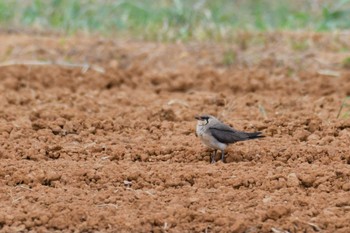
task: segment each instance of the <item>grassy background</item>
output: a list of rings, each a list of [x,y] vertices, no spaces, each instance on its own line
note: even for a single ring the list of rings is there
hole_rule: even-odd
[[[236,30],[251,31],[292,30],[312,30],[316,31],[350,29],[350,0],[209,0],[120,0],[116,1],[108,0],[31,0],[0,0],[0,24],[2,28],[32,29],[47,30],[55,30],[66,33],[85,32],[89,33],[96,32],[108,35],[119,33],[142,39],[163,41],[184,40],[192,39],[199,40],[213,39],[218,40],[229,38]]]

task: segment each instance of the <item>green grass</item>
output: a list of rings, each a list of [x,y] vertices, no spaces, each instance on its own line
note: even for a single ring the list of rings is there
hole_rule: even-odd
[[[320,31],[350,29],[350,0],[322,0],[318,1],[290,0],[178,0],[121,0],[117,1],[107,0],[88,0],[84,1],[72,0],[0,0],[0,26],[10,28],[33,28],[43,30],[55,30],[70,34],[78,31],[87,32],[95,32],[107,35],[122,34],[130,35],[137,38],[164,41],[196,39],[194,40],[202,40],[212,39],[217,40],[229,38],[236,31],[307,30]]]
[[[228,50],[223,53],[223,59],[222,63],[227,66],[229,66],[233,64],[236,60],[237,55],[236,55],[235,51],[231,50]]]
[[[342,65],[343,67],[349,69],[350,69],[350,57],[347,57],[343,60]]]

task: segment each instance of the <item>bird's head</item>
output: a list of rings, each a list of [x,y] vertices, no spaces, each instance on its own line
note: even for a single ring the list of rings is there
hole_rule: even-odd
[[[212,121],[216,119],[216,118],[210,115],[204,114],[206,115],[197,115],[196,114],[195,119],[197,119],[197,121],[198,125],[203,126],[208,124]]]

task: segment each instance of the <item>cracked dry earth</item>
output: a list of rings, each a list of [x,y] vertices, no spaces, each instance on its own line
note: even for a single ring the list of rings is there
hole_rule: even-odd
[[[326,35],[286,35],[278,45],[270,34],[264,46],[255,45],[244,49],[236,45],[200,43],[178,44],[161,44],[142,42],[84,38],[63,38],[51,36],[3,35],[1,39],[0,52],[3,62],[0,71],[0,232],[250,232],[350,232],[350,123],[344,106],[337,118],[344,97],[350,94],[350,71],[332,64],[346,56],[328,45],[333,37]],[[240,130],[261,131],[267,136],[263,139],[238,143],[230,146],[226,154],[226,163],[209,164],[210,150],[206,149],[194,135],[196,122],[193,117],[199,113],[209,113]],[[313,42],[313,47],[306,51],[286,51],[283,43],[294,36],[301,37]],[[225,64],[222,55],[229,48],[238,54],[233,64]],[[33,64],[33,61],[53,61],[54,65],[43,63]],[[69,65],[85,63],[90,65],[82,68]],[[317,63],[316,58],[324,62]]]

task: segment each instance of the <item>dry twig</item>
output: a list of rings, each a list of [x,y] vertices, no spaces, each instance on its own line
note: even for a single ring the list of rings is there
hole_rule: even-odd
[[[35,66],[49,66],[47,65],[59,66],[69,68],[81,68],[81,73],[86,73],[89,69],[93,70],[99,73],[105,73],[105,72],[104,68],[100,67],[101,66],[92,65],[85,63],[82,64],[78,63],[72,63],[57,61],[59,62],[45,61],[30,60],[24,61],[20,61],[13,60],[1,63],[0,62],[0,67],[4,67],[16,65]]]

